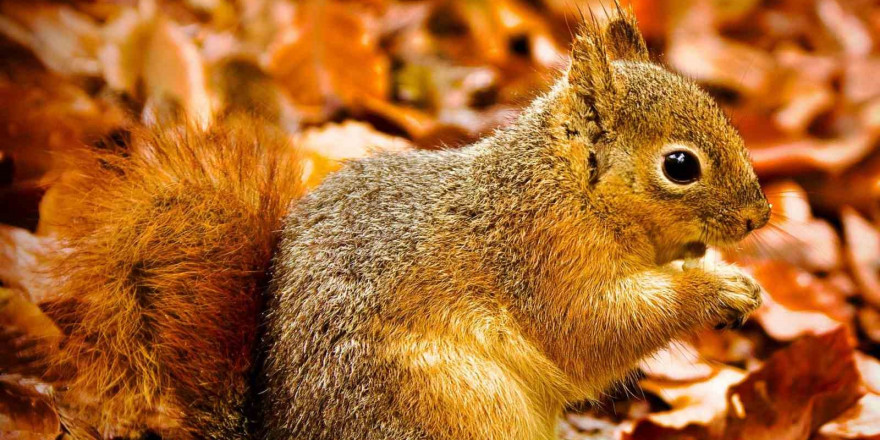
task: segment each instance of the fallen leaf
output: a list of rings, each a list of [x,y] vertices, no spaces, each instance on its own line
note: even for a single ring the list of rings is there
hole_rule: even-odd
[[[27,438],[26,435],[45,435],[45,437],[29,437],[32,438],[54,438],[59,435],[61,430],[58,417],[53,407],[50,397],[36,387],[19,383],[10,377],[0,375],[0,437],[5,439],[14,437]]]
[[[99,75],[100,66],[97,60],[97,52],[100,41],[99,25],[90,17],[81,13],[67,5],[38,2],[3,2],[0,6],[0,33],[28,48],[52,71],[65,75]]]
[[[877,276],[880,269],[880,234],[874,226],[863,218],[853,209],[846,207],[841,211],[841,216],[846,244],[846,254],[848,263],[856,281],[861,289],[862,297],[869,303],[875,307],[880,307],[880,277]]]
[[[713,431],[709,425],[727,415],[728,407],[727,391],[731,386],[743,380],[746,376],[745,372],[731,367],[723,367],[710,377],[704,380],[693,382],[678,383],[669,381],[647,380],[642,381],[641,385],[643,389],[659,396],[673,408],[669,411],[650,414],[648,419],[651,423],[668,428],[682,429],[689,425],[695,425],[707,427]]]
[[[675,22],[670,24],[672,30],[668,36],[666,54],[669,64],[679,71],[701,82],[723,87],[753,96],[768,91],[772,84],[774,71],[778,67],[773,57],[759,49],[727,39],[718,34],[717,30],[713,25],[719,18],[711,2],[700,0],[689,0],[681,4]]]
[[[0,281],[6,286],[18,288],[26,294],[30,302],[37,303],[47,298],[51,293],[46,276],[42,273],[44,269],[42,265],[47,251],[56,247],[53,238],[37,236],[24,229],[0,224]]]
[[[840,328],[819,336],[806,336],[772,355],[761,368],[749,374],[744,381],[731,387],[727,394],[728,400],[735,399],[740,401],[741,411],[728,412],[723,439],[764,439],[773,440],[806,438],[820,426],[835,418],[855,403],[864,393],[854,357],[854,351],[846,330]]]
[[[855,314],[853,306],[847,302],[847,297],[834,286],[814,276],[809,272],[787,263],[779,261],[769,261],[761,264],[751,265],[752,273],[772,299],[777,303],[793,311],[807,311],[820,312],[843,324],[850,324]]]
[[[262,63],[267,72],[276,78],[295,103],[315,114],[325,114],[343,106],[354,106],[361,97],[387,98],[389,90],[389,60],[379,49],[376,16],[354,4],[311,0],[297,3],[291,21],[287,27],[279,31],[275,39],[268,47]]]
[[[762,305],[753,315],[768,335],[779,341],[790,341],[806,335],[813,335],[825,333],[838,327],[842,324],[824,313],[816,311],[799,311],[788,308],[774,301],[770,295],[765,295]]]
[[[862,397],[855,405],[839,416],[821,427],[814,439],[819,440],[875,440],[880,438],[880,394],[869,393]]]
[[[840,173],[866,157],[872,152],[878,138],[877,130],[858,129],[839,138],[827,139],[819,139],[810,137],[749,144],[753,163],[756,171],[762,175],[791,175],[802,174],[813,171],[821,171],[833,174]]]
[[[873,357],[857,351],[855,357],[858,369],[863,382],[870,392],[876,394],[880,394],[880,361]]]

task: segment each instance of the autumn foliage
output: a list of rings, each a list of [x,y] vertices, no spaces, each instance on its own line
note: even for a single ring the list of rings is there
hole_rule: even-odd
[[[0,438],[55,438],[61,430],[49,386],[41,380],[47,350],[56,350],[64,328],[44,313],[54,294],[47,284],[45,251],[55,246],[56,226],[71,215],[63,184],[74,176],[67,160],[81,146],[112,150],[127,144],[132,123],[213,125],[240,111],[256,114],[278,126],[304,156],[303,182],[311,188],[344,160],[387,150],[452,148],[469,143],[510,120],[566,66],[568,43],[586,15],[605,16],[602,3],[565,0],[288,1],[280,0],[186,0],[23,2],[0,0],[0,313]],[[646,359],[637,378],[610,391],[604,399],[572,406],[558,426],[564,439],[880,439],[880,195],[880,4],[875,0],[633,0],[624,4],[633,7],[654,59],[697,81],[718,99],[744,137],[773,208],[772,223],[735,248],[712,251],[707,258],[725,258],[745,266],[765,287],[764,307],[739,331],[707,332]]]

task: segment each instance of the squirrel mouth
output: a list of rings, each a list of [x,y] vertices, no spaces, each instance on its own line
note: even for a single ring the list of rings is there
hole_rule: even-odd
[[[687,243],[683,246],[683,253],[685,258],[699,258],[704,256],[707,250],[707,246],[705,242],[694,241]]]
[[[682,247],[679,258],[675,259],[693,259],[702,258],[706,254],[707,248],[706,243],[698,241],[694,241],[684,244]]]
[[[708,245],[702,241],[690,241],[680,246],[671,246],[660,250],[657,255],[657,264],[663,265],[672,261],[681,260],[696,260],[702,258],[706,255],[706,250],[708,249]]]
[[[657,263],[661,265],[678,260],[693,260],[702,258],[707,253],[707,243],[700,241],[692,241],[684,244],[679,247],[666,248],[657,255]]]

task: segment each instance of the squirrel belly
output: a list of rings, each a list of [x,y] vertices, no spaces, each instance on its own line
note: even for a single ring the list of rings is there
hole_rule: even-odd
[[[62,421],[75,438],[136,437],[151,434],[166,438],[238,438],[246,434],[246,408],[252,377],[265,283],[282,217],[300,193],[300,175],[293,151],[282,133],[263,128],[255,121],[229,119],[222,127],[205,131],[176,128],[134,131],[128,149],[122,152],[82,151],[72,173],[53,188],[62,201],[57,224],[50,224],[66,251],[48,256],[55,296],[43,307],[67,335],[52,363]]]

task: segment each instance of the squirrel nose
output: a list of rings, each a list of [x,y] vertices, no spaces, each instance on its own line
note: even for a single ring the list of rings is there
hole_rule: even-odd
[[[746,230],[749,232],[760,228],[766,225],[770,219],[772,206],[764,199],[762,199],[757,206],[749,210],[745,217],[746,217]]]

